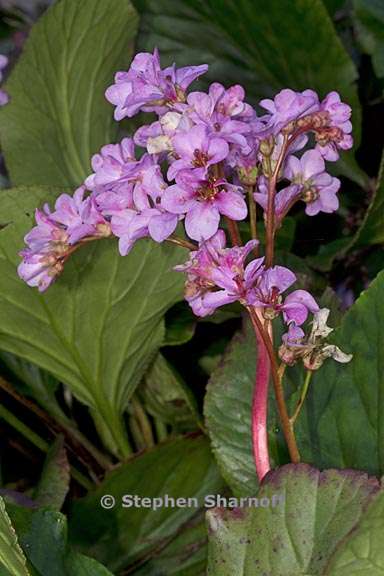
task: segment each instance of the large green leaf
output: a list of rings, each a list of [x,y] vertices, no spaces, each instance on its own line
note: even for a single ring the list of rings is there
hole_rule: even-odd
[[[89,171],[91,155],[103,145],[115,140],[117,132],[117,123],[113,122],[111,106],[105,101],[104,92],[107,86],[112,83],[115,71],[129,64],[132,53],[132,44],[139,20],[129,0],[60,0],[43,16],[33,28],[22,55],[7,83],[7,90],[10,95],[10,104],[0,111],[0,126],[2,146],[13,185],[33,185],[37,184],[74,186],[80,184]]]
[[[31,576],[26,565],[26,559],[20,546],[19,546],[16,534],[9,517],[6,511],[3,499],[0,496],[0,573],[5,570],[9,571],[4,575]]]
[[[184,561],[187,565],[192,562],[193,546],[186,555],[181,552],[188,550],[185,540],[173,540],[186,528],[190,529],[190,524],[200,513],[204,497],[216,493],[222,489],[222,482],[211,454],[207,440],[201,436],[189,436],[165,443],[125,463],[107,477],[98,489],[81,500],[74,503],[70,517],[70,538],[82,551],[86,551],[108,566],[113,571],[142,566],[149,562],[155,562],[161,552],[163,558],[172,553],[180,562],[180,571]],[[122,499],[124,495],[152,498],[169,498],[197,499],[196,504],[193,500],[188,507],[172,507],[172,501],[161,506],[154,510],[150,502],[146,502],[146,507],[142,506],[122,507]],[[103,509],[100,504],[100,498],[107,493],[115,498],[115,505],[113,509]],[[195,531],[192,536],[197,552],[201,545],[201,533]]]
[[[182,295],[183,276],[171,270],[183,255],[183,249],[156,244],[150,241],[141,241],[125,259],[119,256],[115,240],[100,241],[79,250],[67,264],[63,276],[43,295],[25,285],[17,276],[16,267],[19,260],[17,253],[22,246],[22,237],[31,226],[34,207],[46,200],[54,200],[55,192],[44,189],[19,189],[0,192],[0,212],[9,224],[0,231],[0,348],[33,362],[50,372],[67,385],[78,398],[93,409],[102,418],[121,450],[125,451],[119,420],[129,398],[163,339],[163,314]]]
[[[384,243],[384,154],[383,152],[377,182],[370,205],[367,211],[366,216],[359,231],[357,232],[356,239],[357,246]]]
[[[382,491],[369,505],[358,525],[343,542],[340,543],[336,551],[330,561],[326,574],[328,576],[382,576],[384,573],[384,549],[382,545],[384,534],[384,495]]]
[[[221,508],[208,512],[210,535],[208,574],[212,576],[253,576],[257,574],[269,576],[323,576],[327,561],[337,546],[359,522],[366,504],[379,491],[379,484],[376,479],[370,479],[363,473],[350,470],[341,471],[331,470],[319,471],[306,465],[288,465],[267,474],[252,506],[230,510]]]
[[[344,317],[341,325],[330,339],[344,351],[355,355],[349,364],[342,365],[328,359],[321,369],[314,375],[309,394],[297,424],[297,432],[303,459],[322,467],[351,467],[368,471],[380,475],[384,473],[384,415],[382,409],[384,398],[384,359],[383,355],[384,341],[383,325],[384,321],[384,271],[377,278],[361,296]]]
[[[64,515],[56,511],[40,509],[35,511],[21,508],[8,503],[7,508],[17,531],[20,543],[32,569],[31,574],[38,576],[112,576],[111,572],[94,559],[78,553],[67,544],[67,521]],[[20,576],[17,571],[15,575]]]
[[[384,77],[384,6],[382,0],[353,0],[355,22],[358,36],[364,51],[372,56],[373,64],[376,74],[380,77]]]
[[[138,42],[141,49],[150,50],[157,45],[166,62],[176,61],[180,65],[206,63],[210,65],[208,80],[229,83],[239,82],[244,85],[249,96],[253,99],[272,95],[281,88],[305,89],[310,88],[317,90],[322,95],[331,90],[338,90],[344,99],[352,105],[354,112],[355,138],[359,140],[360,124],[360,107],[354,82],[357,77],[356,68],[343,46],[335,30],[326,8],[321,0],[271,0],[267,3],[261,0],[184,0],[176,3],[172,0],[134,0],[142,17]],[[347,162],[353,162],[351,154]]]

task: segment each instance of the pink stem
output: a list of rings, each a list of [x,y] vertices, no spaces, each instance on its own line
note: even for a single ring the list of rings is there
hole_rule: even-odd
[[[252,429],[253,451],[256,471],[260,482],[270,469],[268,445],[267,418],[268,392],[270,373],[270,362],[267,350],[260,334],[256,330],[257,346],[257,358],[256,379],[252,404]]]

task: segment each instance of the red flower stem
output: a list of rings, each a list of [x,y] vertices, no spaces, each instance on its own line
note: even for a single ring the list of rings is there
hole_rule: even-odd
[[[293,429],[290,420],[285,401],[282,383],[283,373],[278,367],[274,353],[272,341],[269,334],[264,328],[260,319],[254,307],[248,306],[247,309],[250,315],[257,339],[261,338],[269,356],[270,365],[278,411],[283,432],[287,445],[291,460],[294,464],[300,462],[300,457]],[[257,404],[256,408],[260,412],[260,416],[257,414],[253,414],[252,417],[257,422],[262,421],[264,412],[267,412],[267,398],[264,406]],[[257,439],[256,446],[261,445],[263,441],[261,437],[260,443]],[[254,446],[254,451],[257,449]],[[258,469],[258,464],[255,463]]]
[[[267,349],[261,336],[259,330],[255,330],[257,345],[257,356],[256,379],[253,395],[252,404],[252,432],[253,454],[257,475],[260,482],[270,469],[268,442],[267,417],[268,395],[270,372],[270,362]]]

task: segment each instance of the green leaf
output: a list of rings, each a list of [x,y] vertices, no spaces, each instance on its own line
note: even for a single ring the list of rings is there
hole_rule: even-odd
[[[9,517],[6,511],[3,499],[0,496],[0,570],[3,569],[7,570],[10,576],[30,576],[30,572],[27,568],[26,559],[20,546],[19,546],[16,534]]]
[[[129,0],[81,0],[62,0],[51,7],[34,26],[21,56],[7,84],[11,102],[0,113],[0,129],[2,140],[2,148],[13,185],[27,185],[78,186],[89,172],[91,155],[102,146],[116,139],[118,126],[113,120],[113,110],[104,97],[105,88],[112,83],[115,71],[128,67],[132,53],[132,43],[136,33],[138,21],[137,15]]]
[[[184,344],[190,341],[194,335],[196,326],[196,319],[188,305],[184,302],[180,302],[173,307],[167,314],[165,319],[166,325],[166,329],[163,346],[175,346]]]
[[[76,545],[108,566],[113,572],[143,565],[160,553],[168,554],[168,546],[189,524],[198,514],[205,495],[217,493],[222,487],[222,482],[210,452],[208,441],[203,436],[188,436],[164,443],[122,465],[108,476],[97,490],[73,504],[70,525],[70,538]],[[167,494],[170,498],[197,499],[197,502],[191,501],[191,507],[172,507],[172,501],[167,505],[155,509],[143,506],[122,507],[122,498],[125,494],[143,498],[164,498]],[[104,494],[113,495],[116,503],[113,509],[103,509],[100,504],[100,499]]]
[[[111,572],[94,559],[81,555],[69,546],[67,540],[67,521],[65,516],[58,512],[43,509],[35,511],[14,506],[9,504],[7,507],[18,532],[20,543],[31,565],[36,569],[39,576],[112,576]]]
[[[209,532],[209,549],[208,574],[212,576],[252,576],[259,574],[278,576],[323,576],[327,561],[338,545],[357,524],[362,515],[364,507],[379,489],[377,479],[370,479],[363,473],[350,470],[326,470],[321,472],[305,464],[285,466],[268,474],[251,507],[231,510],[220,508],[208,512]]]
[[[191,390],[162,354],[158,353],[154,362],[146,374],[144,380],[143,385],[139,387],[139,392],[144,401],[146,410],[153,416],[159,418],[165,422],[174,426],[188,429],[195,428],[200,419],[196,401]]]
[[[250,323],[245,323],[244,331],[234,337],[226,353],[222,362],[212,375],[209,382],[205,398],[204,413],[213,451],[223,476],[235,494],[244,495],[255,494],[258,485],[252,452],[251,429],[251,409],[256,370],[256,359],[257,355],[256,342]]]
[[[367,245],[384,243],[384,170],[384,151],[383,153],[376,187],[375,189],[368,209],[364,220],[357,234],[355,241],[358,247]]]
[[[9,223],[0,232],[0,348],[18,355],[40,366],[68,385],[77,398],[99,413],[122,453],[128,452],[120,419],[130,397],[162,342],[164,334],[163,317],[167,309],[182,297],[183,276],[171,270],[183,258],[185,250],[142,240],[125,259],[119,255],[115,240],[98,241],[82,248],[69,260],[61,278],[43,296],[23,283],[17,276],[16,267],[19,261],[17,254],[23,244],[22,237],[32,225],[31,215],[35,207],[47,200],[52,202],[56,194],[48,189],[32,188],[22,188],[0,192],[0,213],[5,215]]]
[[[372,56],[373,65],[377,76],[384,77],[384,6],[381,0],[353,0],[355,22],[358,38],[364,51]]]
[[[345,540],[340,543],[333,556],[326,571],[326,576],[381,576],[384,572],[384,551],[382,546],[384,530],[384,495],[382,491],[369,505],[357,527],[353,530]]]
[[[152,576],[156,575],[177,576],[205,576],[206,572],[207,556],[207,531],[203,513],[195,519],[163,550],[156,554],[140,568],[134,571],[135,576]]]
[[[70,470],[65,448],[63,436],[58,436],[48,452],[40,480],[35,492],[34,498],[40,507],[50,507],[59,511],[63,505],[69,489],[70,475]]]
[[[337,90],[353,108],[354,134],[357,144],[360,137],[360,107],[355,84],[357,70],[342,44],[337,34],[326,8],[321,0],[270,0],[267,4],[262,0],[239,0],[235,3],[231,0],[185,0],[176,3],[172,0],[136,0],[135,4],[141,15],[138,43],[140,50],[152,50],[154,46],[158,47],[165,63],[175,62],[179,65],[207,63],[211,66],[209,72],[199,83],[219,81],[227,85],[235,83],[242,84],[253,101],[262,97],[269,97],[282,88],[288,87],[299,90],[310,88],[318,91],[321,96],[332,90]],[[354,178],[361,182],[361,173],[351,155],[344,156]]]
[[[307,399],[297,423],[297,435],[302,458],[322,468],[329,467],[352,467],[380,475],[384,473],[384,416],[382,410],[384,399],[384,358],[382,353],[384,346],[384,309],[382,304],[384,297],[384,271],[378,276],[345,315],[340,326],[329,339],[344,351],[354,355],[350,363],[342,365],[330,359],[314,374]]]

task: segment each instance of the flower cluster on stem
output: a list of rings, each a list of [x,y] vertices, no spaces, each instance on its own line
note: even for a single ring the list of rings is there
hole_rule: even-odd
[[[335,91],[321,99],[313,90],[295,91],[283,88],[273,99],[260,100],[260,113],[245,101],[245,90],[238,85],[227,88],[215,81],[207,91],[191,91],[189,86],[208,70],[208,65],[162,68],[157,50],[153,53],[137,53],[128,70],[116,73],[114,84],[106,90],[106,98],[115,107],[114,116],[119,121],[141,112],[153,112],[157,118],[150,124],[139,127],[133,136],[103,147],[92,159],[92,172],[72,198],[65,194],[59,197],[52,212],[47,205],[36,213],[36,226],[25,238],[27,246],[23,251],[18,273],[30,285],[45,291],[61,272],[68,256],[84,242],[107,236],[117,236],[120,254],[125,257],[139,239],[148,237],[157,242],[170,241],[190,249],[188,260],[175,268],[186,275],[185,297],[197,316],[209,316],[219,307],[238,301],[249,312],[259,345],[263,350],[258,371],[257,392],[253,407],[253,433],[257,474],[261,479],[269,467],[266,427],[266,400],[270,373],[274,384],[278,409],[292,460],[299,460],[292,424],[286,408],[282,383],[284,365],[302,361],[308,370],[317,369],[327,356],[341,362],[349,360],[346,354],[322,344],[317,329],[306,338],[303,327],[312,314],[316,324],[323,315],[313,296],[305,290],[293,289],[297,277],[292,270],[274,263],[275,237],[284,218],[296,203],[303,202],[307,216],[337,211],[340,181],[327,172],[326,163],[338,160],[340,151],[352,147],[350,108]],[[279,351],[280,365],[273,344],[272,320],[280,318],[287,328]],[[257,205],[262,209],[266,232],[264,254],[259,256],[260,244],[257,238]],[[248,219],[251,224],[245,243],[237,223]]]

